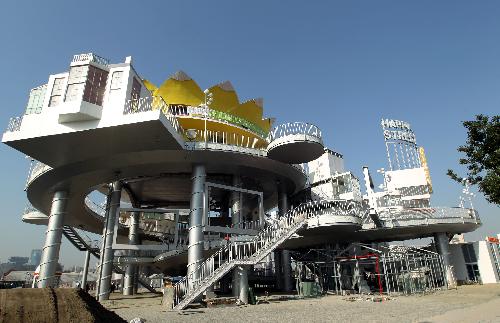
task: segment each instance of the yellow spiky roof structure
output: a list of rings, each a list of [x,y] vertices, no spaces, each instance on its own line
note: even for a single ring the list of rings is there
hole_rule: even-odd
[[[254,138],[259,141],[261,146],[265,144],[265,137],[272,126],[273,120],[269,118],[263,119],[263,99],[251,99],[241,103],[233,86],[229,81],[225,81],[208,88],[208,92],[211,93],[212,99],[209,107],[213,112],[207,122],[207,129],[213,131],[230,133]],[[205,101],[205,94],[194,80],[181,70],[172,75],[158,87],[147,80],[143,80],[146,87],[154,97],[160,97],[169,105],[176,105],[191,106],[195,107],[203,105]],[[179,122],[184,129],[204,129],[205,125],[205,120],[199,117],[180,115],[178,117]]]
[[[229,110],[237,108],[239,105],[239,100],[237,95],[232,85],[229,81],[225,81],[209,88],[208,90],[212,95],[213,101],[210,105],[210,108],[215,109],[219,111],[225,112],[229,112]]]
[[[178,71],[160,85],[153,93],[154,96],[161,96],[167,104],[180,104],[194,106],[198,106],[204,101],[204,93],[195,81],[190,78],[187,74],[182,71]]]

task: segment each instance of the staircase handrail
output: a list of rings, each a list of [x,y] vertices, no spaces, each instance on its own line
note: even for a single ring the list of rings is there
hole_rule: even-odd
[[[331,208],[336,204],[338,210],[345,214],[357,216],[361,207],[361,203],[355,201],[337,200],[332,200],[328,201],[312,201],[304,203],[290,210],[281,217],[272,225],[268,225],[249,241],[241,242],[232,241],[201,263],[195,269],[174,285],[174,307],[189,296],[190,292],[195,292],[198,287],[207,279],[220,273],[232,263],[246,261],[252,263],[260,261],[261,257],[266,256],[260,254],[266,247],[270,247],[279,242],[281,245],[280,238],[288,238],[287,234],[291,235],[298,229],[304,225],[308,219],[317,216],[317,211],[326,208]],[[180,299],[179,294],[183,293],[184,297]],[[216,269],[216,259],[218,267]]]

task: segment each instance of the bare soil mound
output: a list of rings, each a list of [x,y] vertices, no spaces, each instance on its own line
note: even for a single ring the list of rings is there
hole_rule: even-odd
[[[23,322],[27,323],[42,322],[65,322],[80,322],[84,323],[103,322],[127,322],[113,312],[106,309],[93,297],[82,290],[58,288],[59,289],[45,288],[40,289],[8,289],[0,290],[0,323]]]

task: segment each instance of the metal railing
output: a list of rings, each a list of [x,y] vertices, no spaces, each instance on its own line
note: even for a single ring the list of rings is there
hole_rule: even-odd
[[[380,212],[380,219],[393,219],[395,220],[400,219],[443,219],[448,218],[471,219],[479,219],[476,211],[472,209],[465,208],[439,207],[427,207],[425,208],[413,208],[391,209],[385,212]]]
[[[236,265],[241,264],[253,265],[260,261],[282,243],[292,236],[297,230],[304,226],[309,218],[316,217],[318,211],[327,208],[332,208],[336,211],[337,215],[344,215],[359,216],[359,211],[361,207],[361,203],[341,201],[314,201],[302,204],[291,210],[272,224],[263,229],[254,237],[250,241],[244,242],[231,242],[207,259],[174,286],[174,309],[183,309],[207,288],[218,280]]]
[[[18,116],[20,117],[13,117],[9,119],[9,122],[7,127],[6,132],[15,132],[20,130],[23,119],[23,116]]]
[[[318,138],[318,139],[322,140],[322,136],[321,131],[318,127],[312,124],[301,122],[293,122],[289,123],[281,124],[272,129],[269,134],[267,139],[269,143],[270,142],[283,137],[291,135],[306,135]]]
[[[390,207],[378,211],[378,217],[390,225],[388,227],[394,227],[394,221],[420,221],[428,224],[431,221],[448,220],[463,222],[474,222],[479,223],[480,219],[476,210],[467,208],[453,207]],[[373,223],[369,215],[368,209],[366,209],[363,219],[363,225]]]
[[[28,201],[24,209],[23,214],[24,215],[34,212],[38,212],[38,209],[37,209]]]
[[[52,167],[33,159],[31,162],[31,164],[26,183],[26,185],[25,189],[27,188],[32,181],[44,173],[52,169]]]
[[[94,62],[101,65],[106,66],[108,66],[110,63],[109,59],[107,59],[92,53],[83,53],[85,54],[81,54],[75,55],[73,57],[72,62]]]
[[[257,138],[226,131],[218,131],[194,129],[189,129],[185,131],[185,136],[187,140],[197,142],[201,142],[209,144],[218,144],[227,145],[260,150],[264,151],[263,143],[258,140]]]
[[[176,105],[168,105],[168,113],[171,114],[182,117],[203,118],[223,123],[230,125],[237,126],[249,130],[257,134],[263,138],[266,136],[266,132],[261,128],[255,124],[245,119],[229,113],[217,110],[204,106],[200,106],[192,107],[194,106]]]
[[[102,207],[104,206],[98,204],[92,200],[87,196],[84,201],[87,208],[94,212],[96,214],[102,217],[105,217],[106,213],[105,207]]]
[[[166,118],[169,120],[172,126],[179,134],[184,135],[184,131],[180,125],[175,115],[168,113],[168,106],[161,97],[156,96],[154,97],[145,97],[137,99],[127,100],[124,107],[123,113],[124,115],[136,113],[152,111],[157,110],[161,110]]]
[[[262,223],[258,220],[254,220],[256,221],[251,221],[241,222],[234,224],[231,225],[231,228],[239,229],[252,230],[260,230],[262,226]]]

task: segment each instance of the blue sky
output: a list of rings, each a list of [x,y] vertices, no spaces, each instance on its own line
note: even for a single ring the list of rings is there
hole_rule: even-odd
[[[323,130],[325,144],[345,156],[346,166],[361,177],[361,166],[368,165],[373,170],[387,165],[379,121],[383,117],[408,120],[416,133],[418,143],[425,147],[435,190],[433,205],[456,205],[461,188],[444,174],[449,167],[457,168],[458,154],[455,149],[466,140],[461,122],[481,113],[492,115],[500,111],[500,3],[496,1],[365,1],[128,1],[112,2],[32,1],[1,1],[0,6],[0,80],[1,94],[0,125],[7,126],[9,118],[24,113],[29,89],[46,82],[49,75],[67,70],[72,54],[94,52],[118,63],[131,54],[136,69],[142,76],[158,84],[180,68],[195,79],[203,89],[227,79],[233,83],[241,100],[263,96],[266,115],[278,118],[276,122],[303,121],[314,123]],[[22,154],[4,145],[0,145],[2,190],[2,224],[0,228],[0,261],[12,255],[29,255],[30,249],[43,246],[45,228],[22,223],[20,219],[26,199],[23,189],[29,165]],[[468,236],[475,239],[500,231],[500,207],[489,205],[479,193],[474,201],[484,222],[483,228]],[[66,265],[83,263],[83,256],[64,239],[61,259]]]

